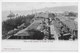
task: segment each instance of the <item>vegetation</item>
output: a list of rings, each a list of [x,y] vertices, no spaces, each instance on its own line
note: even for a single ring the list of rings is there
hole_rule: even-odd
[[[9,19],[5,21],[2,22],[2,35],[4,36],[10,31],[16,28],[22,24],[25,23],[26,27],[30,24],[30,20],[35,16],[33,15],[29,15],[25,16],[19,16],[15,18],[11,19]]]

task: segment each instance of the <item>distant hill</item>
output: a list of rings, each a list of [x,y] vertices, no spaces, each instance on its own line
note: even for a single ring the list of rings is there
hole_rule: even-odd
[[[48,9],[48,7],[41,9],[36,10],[38,11],[45,11],[56,12],[60,12],[69,11],[78,12],[78,6],[60,6],[58,7],[49,7]]]
[[[28,11],[26,10],[20,11],[21,10],[11,11],[15,14],[19,13],[17,14],[21,15],[25,15],[35,13],[47,11],[55,13],[55,12],[59,13],[60,12],[69,11],[78,12],[78,6],[58,6],[56,7],[48,7],[40,9],[28,10]],[[8,15],[9,15],[9,11],[2,11],[2,20],[6,20]]]

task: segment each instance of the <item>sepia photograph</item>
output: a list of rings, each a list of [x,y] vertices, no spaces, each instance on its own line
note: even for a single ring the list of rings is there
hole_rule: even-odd
[[[37,40],[38,41],[54,41],[53,44],[53,45],[55,44],[59,46],[58,44],[61,44],[59,45],[65,44],[62,46],[69,48],[68,51],[69,49],[72,50],[77,50],[78,33],[78,3],[76,2],[2,2],[2,42],[7,41],[5,42],[10,41],[22,41],[20,40],[25,41],[23,40],[27,41],[28,40],[33,41]],[[8,47],[7,44],[2,43],[3,47],[5,44],[7,48]],[[72,47],[70,47],[64,46],[64,45],[68,45]],[[58,47],[60,49],[55,49],[57,50],[61,49]],[[64,48],[64,50],[68,50],[66,49]],[[57,42],[57,43],[54,42],[58,41]],[[70,43],[71,45],[68,44]],[[53,50],[55,50],[54,48]],[[73,49],[70,49],[71,48]]]

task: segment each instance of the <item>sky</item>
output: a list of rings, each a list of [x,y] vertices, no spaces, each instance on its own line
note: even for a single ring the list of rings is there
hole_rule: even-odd
[[[51,7],[62,6],[66,6],[77,5],[77,2],[3,2],[2,5],[2,10],[4,11],[11,10],[15,10],[13,11],[18,10],[26,10],[39,9],[47,7]]]

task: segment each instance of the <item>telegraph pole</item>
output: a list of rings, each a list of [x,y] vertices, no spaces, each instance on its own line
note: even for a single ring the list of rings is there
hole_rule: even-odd
[[[51,36],[50,25],[50,19],[48,17],[48,30],[49,36],[48,36],[50,40]]]

